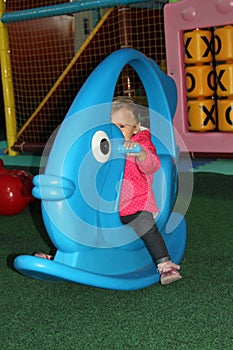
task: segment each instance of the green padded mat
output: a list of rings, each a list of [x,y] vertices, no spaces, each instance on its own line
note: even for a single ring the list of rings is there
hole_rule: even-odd
[[[6,141],[0,141],[0,157],[3,161],[5,166],[11,166],[24,167],[31,168],[29,167],[36,168],[40,166],[41,155],[35,155],[30,153],[17,155],[18,156],[10,156],[6,154],[4,154],[4,150],[6,149],[7,145]]]
[[[228,175],[233,175],[233,159],[214,159],[214,160],[195,166],[195,161],[194,163],[193,172],[201,172],[212,173]]]

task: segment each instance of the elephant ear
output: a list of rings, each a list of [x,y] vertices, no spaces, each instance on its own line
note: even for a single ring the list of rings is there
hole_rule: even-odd
[[[158,135],[156,147],[159,154],[167,154],[177,158],[177,148],[175,142],[174,132],[172,123],[177,103],[177,91],[173,79],[164,74],[156,63],[156,62],[146,56],[138,50],[128,48],[116,51],[110,55],[101,62],[87,79],[74,100],[65,118],[70,118],[73,114],[92,106],[105,104],[109,114],[111,113],[111,104],[118,79],[123,68],[128,64],[136,71],[143,85],[147,98],[149,111],[153,111],[157,113],[158,118],[150,114],[150,130],[153,135]]]

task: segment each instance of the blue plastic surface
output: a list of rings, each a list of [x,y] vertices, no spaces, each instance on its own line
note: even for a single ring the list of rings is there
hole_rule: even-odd
[[[121,132],[116,126],[110,123],[111,105],[116,83],[121,71],[129,63],[137,72],[144,86],[149,103],[152,140],[161,159],[161,169],[155,174],[153,187],[160,211],[157,223],[166,243],[172,260],[179,264],[184,255],[186,240],[186,227],[185,220],[180,214],[171,212],[176,199],[177,183],[177,172],[176,167],[177,155],[172,123],[173,114],[176,106],[176,89],[172,79],[166,76],[153,61],[134,49],[121,49],[107,57],[91,74],[73,102],[57,134],[50,153],[44,173],[35,177],[33,195],[42,200],[42,211],[44,223],[50,239],[58,250],[53,261],[27,255],[18,256],[14,262],[15,268],[23,274],[31,277],[49,281],[64,280],[92,285],[98,287],[125,290],[144,288],[159,281],[159,276],[147,250],[132,228],[121,223],[118,212],[120,188],[124,170],[125,158],[124,140]],[[169,224],[169,233],[166,232]]]

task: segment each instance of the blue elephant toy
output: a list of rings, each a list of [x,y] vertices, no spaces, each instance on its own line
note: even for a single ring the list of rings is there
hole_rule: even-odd
[[[184,254],[186,242],[186,225],[184,217],[178,213],[172,211],[176,200],[178,183],[176,166],[179,155],[175,140],[172,120],[175,112],[177,99],[176,88],[173,80],[164,74],[153,60],[136,50],[127,48],[116,51],[101,62],[89,77],[77,95],[57,133],[48,157],[47,163],[43,174],[35,176],[34,181],[33,195],[41,200],[43,220],[49,236],[57,251],[52,261],[29,255],[18,256],[14,262],[15,268],[24,275],[47,281],[64,280],[105,288],[123,290],[133,290],[147,287],[159,281],[159,274],[142,240],[140,240],[132,228],[121,223],[118,210],[120,187],[124,171],[125,157],[122,132],[110,122],[111,105],[117,80],[124,66],[128,64],[136,71],[144,87],[148,100],[151,136],[161,161],[161,168],[154,176],[153,190],[160,212],[156,223],[165,241],[172,260],[179,264]]]

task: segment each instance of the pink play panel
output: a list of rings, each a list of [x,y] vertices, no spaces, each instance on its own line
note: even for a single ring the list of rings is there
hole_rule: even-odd
[[[176,83],[178,94],[178,104],[174,120],[174,124],[177,131],[177,142],[182,152],[187,150],[192,153],[216,153],[233,154],[233,96],[231,91],[233,84],[233,67],[230,66],[228,82],[230,85],[229,96],[220,98],[229,102],[228,117],[229,130],[222,132],[218,126],[218,117],[216,120],[216,128],[212,130],[191,131],[188,116],[187,77],[187,62],[185,62],[185,53],[188,45],[184,43],[184,34],[190,31],[198,29],[205,30],[211,29],[213,33],[216,28],[232,25],[233,21],[233,0],[181,0],[177,2],[165,5],[164,11],[165,31],[167,58],[167,69],[168,75],[172,77]],[[233,65],[233,61],[223,62]]]

